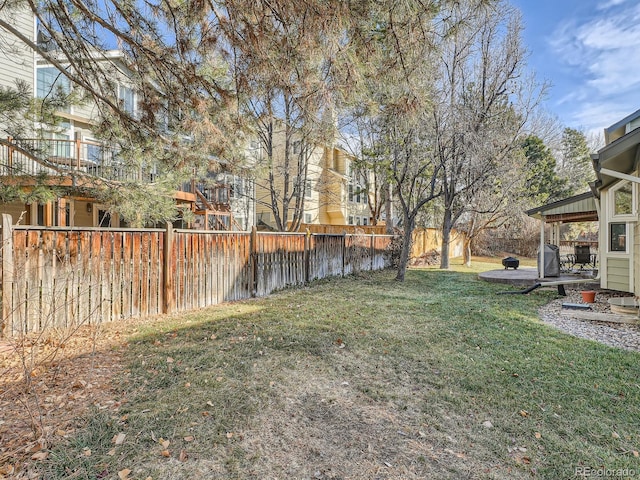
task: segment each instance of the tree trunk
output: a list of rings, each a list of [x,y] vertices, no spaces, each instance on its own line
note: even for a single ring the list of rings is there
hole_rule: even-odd
[[[387,182],[385,186],[386,191],[385,200],[385,233],[392,236],[394,227],[393,222],[393,209],[392,198],[391,196],[392,192],[391,183]]]
[[[465,236],[464,240],[464,244],[463,255],[464,265],[468,267],[471,267],[471,239],[467,236]]]
[[[397,274],[395,279],[402,282],[404,281],[412,245],[412,236],[415,225],[415,217],[405,217],[405,226],[403,236],[403,240],[401,253],[398,266]]]
[[[450,242],[452,226],[452,213],[450,208],[445,208],[442,231],[441,258],[440,269],[449,269],[450,265],[449,260]]]

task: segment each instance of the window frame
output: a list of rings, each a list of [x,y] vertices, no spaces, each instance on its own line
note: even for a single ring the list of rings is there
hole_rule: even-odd
[[[309,200],[314,198],[313,197],[313,191],[312,193],[313,187],[313,183],[311,179],[306,179],[304,184],[305,188],[304,194],[304,198]]]
[[[308,225],[313,223],[313,218],[312,214],[308,212],[304,212],[303,217],[304,221],[303,223]]]
[[[608,252],[616,254],[629,254],[629,226],[628,222],[609,222],[607,232]],[[615,226],[624,226],[624,234],[621,234],[624,238],[624,249],[614,249],[613,228]],[[618,232],[618,238],[621,236]],[[617,241],[616,244],[620,244]]]
[[[636,203],[637,201],[636,187],[633,183],[627,180],[624,180],[619,182],[609,190],[610,212],[610,216],[612,220],[635,220],[637,213]],[[627,186],[631,186],[631,213],[616,213],[616,193]]]
[[[130,86],[119,84],[118,87],[118,101],[122,109],[134,118],[138,117],[138,103],[137,99],[138,97],[135,89]],[[131,106],[128,105],[128,98],[130,94]]]

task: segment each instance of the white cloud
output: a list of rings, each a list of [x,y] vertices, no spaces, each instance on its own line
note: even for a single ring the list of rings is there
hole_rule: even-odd
[[[602,11],[595,17],[566,21],[555,32],[550,45],[559,62],[572,72],[573,78],[577,77],[576,84],[558,103],[566,105],[575,102],[573,120],[587,129],[602,128],[622,118],[640,107],[640,63],[637,58],[640,47],[640,5],[629,5],[623,8],[612,9],[606,12]],[[619,0],[611,0],[600,5],[602,8],[621,5],[626,2]]]
[[[609,9],[609,8],[623,4],[627,0],[609,0],[598,5],[596,9],[601,10]]]

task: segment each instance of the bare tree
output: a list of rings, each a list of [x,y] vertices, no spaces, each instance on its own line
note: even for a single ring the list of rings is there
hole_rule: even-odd
[[[379,128],[373,140],[373,150],[386,156],[386,170],[401,217],[400,222],[403,232],[403,246],[396,279],[404,280],[411,244],[412,233],[421,210],[444,193],[446,188],[452,191],[447,181],[457,180],[463,173],[451,164],[452,150],[459,149],[459,130],[454,131],[460,112],[458,108],[459,96],[467,94],[458,79],[459,62],[470,46],[456,41],[466,29],[479,29],[483,22],[476,21],[485,10],[490,10],[495,2],[469,0],[464,2],[404,2],[400,5],[381,2],[371,22],[369,36],[372,40],[365,44],[367,57],[374,67],[368,71],[366,86],[375,122]],[[451,59],[446,55],[453,55],[454,63],[446,63]],[[446,85],[452,85],[452,89],[446,90]]]
[[[472,211],[476,201],[474,197],[483,195],[486,189],[491,191],[495,178],[503,174],[507,164],[519,147],[518,137],[524,130],[528,117],[538,104],[541,88],[533,80],[524,78],[525,55],[520,38],[521,26],[519,16],[514,10],[502,4],[477,7],[471,2],[459,2],[448,11],[448,21],[460,26],[443,41],[439,74],[436,83],[436,104],[434,110],[433,132],[441,165],[444,213],[442,227],[443,236],[442,245],[441,268],[449,268],[449,251],[451,230],[464,214]]]
[[[363,106],[367,102],[356,98],[354,107],[346,108],[343,117],[343,124],[340,129],[344,146],[354,157],[352,176],[359,181],[354,183],[355,188],[361,188],[366,194],[373,225],[379,225],[384,215],[387,234],[393,234],[393,216],[391,202],[392,198],[389,174],[389,155],[385,144],[380,138],[382,131],[377,118]]]
[[[258,140],[261,146],[260,157],[256,169],[257,202],[268,208],[277,230],[297,230],[303,219],[305,197],[308,193],[311,162],[319,157],[324,145],[332,145],[336,135],[333,119],[333,98],[336,92],[336,66],[346,64],[341,55],[340,39],[346,39],[343,22],[351,13],[342,2],[274,2],[246,0],[228,0],[224,3],[224,13],[218,12],[221,27],[230,41],[226,54],[234,76],[238,104],[249,134]],[[313,187],[317,190],[322,186],[316,183]]]

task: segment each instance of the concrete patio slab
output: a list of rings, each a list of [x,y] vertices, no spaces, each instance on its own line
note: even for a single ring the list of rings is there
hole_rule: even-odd
[[[539,280],[537,268],[533,267],[521,267],[517,269],[499,269],[480,273],[478,277],[482,280],[493,283],[499,283],[525,287],[539,283],[576,280],[584,279],[584,285],[599,286],[599,280],[594,282],[593,277],[574,274],[564,274],[557,277],[547,277]],[[575,287],[583,284],[576,284]]]

